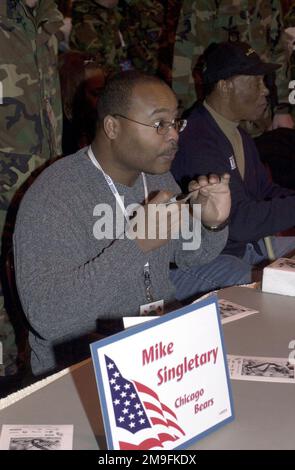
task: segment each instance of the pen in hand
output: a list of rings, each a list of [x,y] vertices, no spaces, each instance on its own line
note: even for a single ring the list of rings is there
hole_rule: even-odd
[[[184,203],[188,201],[193,194],[193,192],[189,192],[191,193],[180,193],[173,196],[167,201],[166,205],[169,205],[177,202],[181,202]]]

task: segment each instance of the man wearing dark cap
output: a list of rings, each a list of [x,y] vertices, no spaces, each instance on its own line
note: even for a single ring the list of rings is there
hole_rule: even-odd
[[[188,109],[196,99],[202,97],[201,90],[197,86],[200,76],[198,72],[202,59],[202,55],[211,42],[234,41],[249,42],[265,62],[273,62],[281,65],[275,77],[269,77],[268,84],[270,91],[270,106],[258,122],[248,122],[245,128],[253,137],[260,135],[268,129],[288,128],[292,129],[294,125],[288,103],[288,85],[291,78],[288,64],[289,60],[284,45],[284,34],[283,17],[281,9],[281,0],[182,0],[175,41],[173,68],[173,87],[184,109]],[[194,81],[191,75],[193,71]]]
[[[272,183],[265,169],[261,163],[253,140],[239,125],[241,121],[258,119],[264,111],[267,104],[268,91],[264,83],[264,76],[279,67],[277,65],[263,62],[254,50],[248,44],[239,42],[212,44],[208,49],[205,64],[204,75],[207,91],[204,103],[195,107],[191,112],[186,129],[180,137],[178,153],[171,169],[175,177],[185,188],[185,182],[199,174],[215,173],[220,175],[226,172],[231,175],[230,184],[232,203],[229,224],[229,237],[227,245],[220,256],[205,266],[183,273],[179,270],[170,273],[173,280],[177,286],[181,277],[195,275],[200,292],[231,285],[251,282],[253,267],[269,257],[263,239],[294,226],[295,222],[295,192],[281,187]],[[271,239],[276,258],[295,249],[295,237],[275,237]]]

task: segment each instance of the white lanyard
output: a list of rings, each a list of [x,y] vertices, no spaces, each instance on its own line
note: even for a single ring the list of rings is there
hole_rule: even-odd
[[[95,157],[93,152],[91,146],[89,146],[88,151],[88,155],[90,159],[96,168],[101,171],[107,183],[122,211],[128,224],[129,221],[129,216],[126,210],[122,199],[111,177],[105,173],[101,166]],[[152,302],[153,299],[151,291],[151,287],[150,270],[149,261],[144,266],[144,280],[146,291],[146,295],[148,302]],[[147,185],[146,176],[143,172],[141,172],[144,190],[144,198],[146,204],[148,201],[148,190]]]
[[[126,44],[124,40],[123,36],[120,30],[118,30],[118,33],[122,49],[126,48]]]
[[[123,213],[125,218],[128,223],[129,221],[129,216],[126,210],[122,199],[111,177],[105,173],[101,166],[95,157],[93,152],[91,146],[89,146],[88,151],[88,155],[90,159],[96,168],[101,171],[107,183]],[[145,203],[149,202],[148,201],[148,192],[147,185],[146,176],[143,172],[141,173],[142,177],[144,190],[144,195]]]
[[[127,222],[129,222],[129,216],[126,210],[122,199],[111,177],[105,173],[101,166],[95,157],[90,144],[88,148],[88,155],[90,159],[96,168],[101,171],[107,183],[122,211]],[[150,272],[149,261],[144,266],[144,279],[146,291],[146,295],[148,302],[152,301],[151,287]],[[148,190],[147,185],[146,176],[143,172],[141,172],[144,190],[144,198],[146,204],[148,201]]]

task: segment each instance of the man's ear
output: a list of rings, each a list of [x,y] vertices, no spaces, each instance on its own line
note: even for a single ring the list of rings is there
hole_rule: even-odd
[[[109,115],[107,115],[104,119],[104,131],[107,137],[112,140],[117,138],[115,137],[117,137],[120,125],[119,121],[113,116]]]
[[[218,81],[217,86],[219,93],[225,96],[226,95],[228,95],[231,91],[233,87],[233,84],[231,80],[223,80],[223,79]]]

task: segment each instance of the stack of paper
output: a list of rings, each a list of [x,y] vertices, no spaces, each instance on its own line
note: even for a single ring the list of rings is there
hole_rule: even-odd
[[[265,292],[275,293],[284,295],[295,296],[295,260],[291,259],[284,258],[280,258],[268,266],[264,268],[263,275],[262,290]]]

